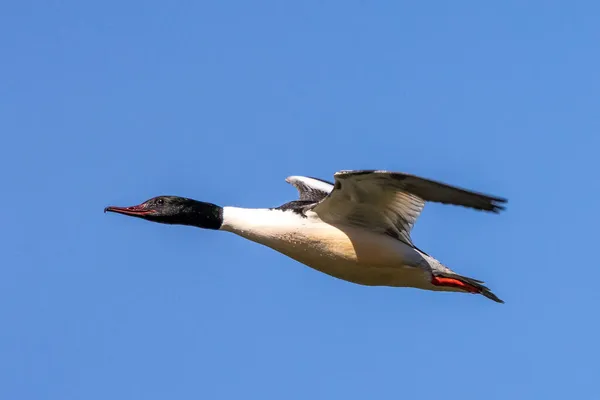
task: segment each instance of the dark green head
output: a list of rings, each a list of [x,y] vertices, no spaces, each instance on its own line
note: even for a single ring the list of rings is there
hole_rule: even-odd
[[[219,229],[223,221],[223,212],[222,207],[213,204],[176,196],[159,196],[150,199],[139,205],[128,207],[121,207],[109,206],[104,209],[105,212],[113,212],[121,214],[145,219],[149,221],[167,224],[176,224],[194,226],[207,229]]]

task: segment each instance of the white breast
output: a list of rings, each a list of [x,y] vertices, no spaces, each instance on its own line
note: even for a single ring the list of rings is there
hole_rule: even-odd
[[[317,270],[343,279],[365,284],[382,279],[381,274],[389,274],[390,269],[401,271],[403,266],[415,265],[421,261],[420,255],[410,247],[393,238],[363,229],[343,225],[335,226],[324,223],[314,213],[309,212],[307,218],[291,211],[260,209],[250,209],[231,207],[225,207],[222,230],[233,232],[249,240],[265,245]]]

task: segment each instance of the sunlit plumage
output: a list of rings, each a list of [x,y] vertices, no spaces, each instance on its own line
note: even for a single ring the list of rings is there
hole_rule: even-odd
[[[309,177],[291,176],[285,180],[296,187],[300,198],[275,208],[254,209],[235,207],[224,207],[174,196],[159,196],[133,207],[107,207],[106,211],[111,211],[164,223],[191,225],[209,229],[228,231],[271,248],[312,268],[334,277],[358,284],[373,286],[411,287],[428,290],[479,293],[497,302],[503,302],[480,281],[459,275],[414,245],[410,233],[424,206],[429,201],[462,206],[495,213],[504,209],[505,199],[462,189],[404,173],[370,170],[354,171],[340,171],[334,175],[335,183]]]

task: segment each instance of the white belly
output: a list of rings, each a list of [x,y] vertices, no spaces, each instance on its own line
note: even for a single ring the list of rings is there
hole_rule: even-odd
[[[415,267],[425,262],[420,254],[406,244],[388,236],[348,226],[333,226],[312,218],[302,218],[295,213],[269,210],[257,210],[237,209],[229,210],[227,206],[223,229],[237,234],[247,239],[267,246],[295,260],[324,273],[348,281],[365,285],[429,287],[429,274],[426,269]]]

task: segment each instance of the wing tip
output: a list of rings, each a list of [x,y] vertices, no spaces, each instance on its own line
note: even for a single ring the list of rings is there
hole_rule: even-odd
[[[497,214],[506,210],[506,204],[508,203],[508,199],[504,198],[492,198],[490,203],[490,207],[489,211],[491,211]]]

